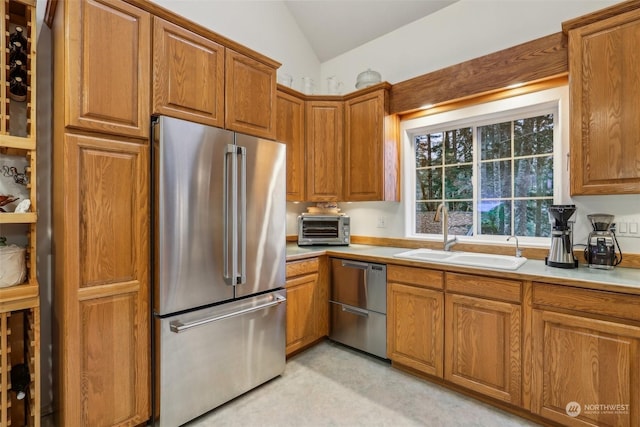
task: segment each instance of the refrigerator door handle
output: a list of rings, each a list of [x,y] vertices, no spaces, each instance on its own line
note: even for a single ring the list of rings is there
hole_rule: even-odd
[[[239,212],[240,220],[238,238],[240,245],[239,264],[238,269],[239,276],[236,284],[246,284],[246,271],[247,231],[247,151],[245,147],[239,146],[237,148],[240,159],[241,170],[240,175],[239,202]]]
[[[183,332],[189,329],[210,323],[230,318],[265,309],[279,304],[286,301],[287,298],[277,295],[274,300],[254,307],[251,307],[237,311],[217,316],[210,317],[186,323],[183,323],[177,320],[170,323],[170,330],[175,333]]]
[[[227,144],[223,162],[223,265],[223,277],[226,284],[232,286],[236,285],[237,269],[238,262],[237,235],[238,222],[237,219],[237,171],[236,146],[232,144]]]

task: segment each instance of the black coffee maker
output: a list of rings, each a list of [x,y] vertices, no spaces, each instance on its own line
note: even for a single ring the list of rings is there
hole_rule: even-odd
[[[573,255],[572,232],[572,223],[570,219],[576,211],[576,205],[551,205],[548,210],[549,217],[552,223],[551,240],[551,244],[549,254],[545,259],[545,264],[552,267],[565,268],[578,268],[578,261]]]
[[[622,261],[622,253],[614,231],[614,216],[609,214],[604,213],[586,215],[592,224],[593,230],[588,237],[587,247],[585,250],[585,258],[588,264],[589,268],[606,269],[612,269]],[[619,257],[616,253],[615,245],[618,246]]]

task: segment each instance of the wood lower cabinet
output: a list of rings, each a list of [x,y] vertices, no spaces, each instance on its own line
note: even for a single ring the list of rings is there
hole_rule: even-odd
[[[564,425],[579,426],[640,426],[640,328],[637,323],[640,319],[640,296],[574,288],[540,283],[533,283],[533,314],[532,343],[533,356],[532,389],[532,412]]]
[[[290,93],[284,91],[284,89],[279,89],[277,95],[277,106],[276,139],[286,144],[286,171],[287,201],[305,201],[305,176],[306,172],[305,163],[305,103],[303,99]]]
[[[443,373],[444,312],[443,272],[415,268],[387,265],[387,272],[387,355],[395,363],[399,363],[424,373],[442,378]]]
[[[579,316],[563,314],[545,310],[533,310],[533,377],[532,412],[565,425],[578,426],[636,426],[640,425],[640,343],[640,327],[626,325]]]
[[[222,45],[155,16],[153,22],[153,112],[217,127],[224,127],[224,83],[225,49]]]
[[[307,173],[306,180],[306,197],[308,201],[317,202],[336,202],[342,200],[343,141],[343,114],[344,106],[342,101],[311,100],[306,102],[306,169]]]
[[[345,96],[343,192],[343,201],[398,201],[400,196],[399,179],[399,149],[397,133],[397,119],[388,113],[390,84],[384,87],[353,96]]]
[[[227,47],[225,55],[225,127],[228,129],[264,138],[275,139],[276,135],[276,71],[278,64],[274,62],[267,64],[256,60],[231,49]]]
[[[326,258],[313,258],[305,260],[288,262],[287,267],[286,281],[287,299],[286,344],[286,354],[289,355],[328,335],[328,289],[327,274],[328,268]]]
[[[520,282],[503,280],[463,274],[447,273],[445,283],[446,290],[455,292],[445,294],[445,337],[444,378],[448,381],[491,397],[519,406],[522,402],[521,342],[521,310],[519,299],[512,301],[501,301],[493,298],[510,294],[520,288]]]
[[[55,97],[60,97],[60,102],[65,102],[65,112],[63,116],[66,126],[92,131],[136,137],[149,137],[149,122],[150,108],[149,101],[151,81],[150,66],[151,36],[151,14],[120,0],[77,0],[59,2],[53,29],[57,61],[55,68],[62,74],[64,93],[58,90]]]
[[[624,2],[605,11],[595,13],[595,18],[584,17],[562,24],[568,35],[568,44],[570,83],[570,107],[572,116],[570,133],[571,173],[571,195],[596,194],[619,194],[640,193],[640,143],[638,137],[640,133],[640,80],[638,76],[640,57],[636,54],[640,49],[640,9],[631,2]]]
[[[55,173],[54,212],[55,270],[54,340],[56,355],[57,390],[55,394],[59,425],[134,425],[146,422],[150,415],[149,250],[149,146],[134,140],[66,133],[54,146]]]

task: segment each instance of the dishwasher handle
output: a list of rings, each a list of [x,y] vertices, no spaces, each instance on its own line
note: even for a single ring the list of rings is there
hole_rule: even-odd
[[[368,317],[369,314],[367,310],[349,306],[342,304],[341,307],[342,311],[364,317]]]
[[[364,270],[368,270],[370,264],[365,262],[361,262],[349,260],[342,260],[341,263],[342,266],[345,267],[355,268]]]
[[[242,315],[257,311],[274,306],[286,301],[286,298],[278,295],[273,301],[253,307],[251,307],[234,312],[202,319],[187,323],[183,323],[177,320],[170,323],[170,329],[172,332],[179,333],[195,327],[218,321],[233,317]]]

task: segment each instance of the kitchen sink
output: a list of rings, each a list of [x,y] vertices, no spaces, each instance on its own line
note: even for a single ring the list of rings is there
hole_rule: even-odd
[[[394,255],[395,257],[415,259],[415,260],[432,261],[441,261],[446,259],[452,256],[453,252],[449,252],[440,250],[422,249],[417,249]]]
[[[462,252],[454,251],[450,252],[438,250],[424,249],[417,249],[397,254],[394,257],[431,262],[440,262],[449,264],[473,266],[497,269],[512,270],[516,270],[528,260],[523,257],[482,253]]]

